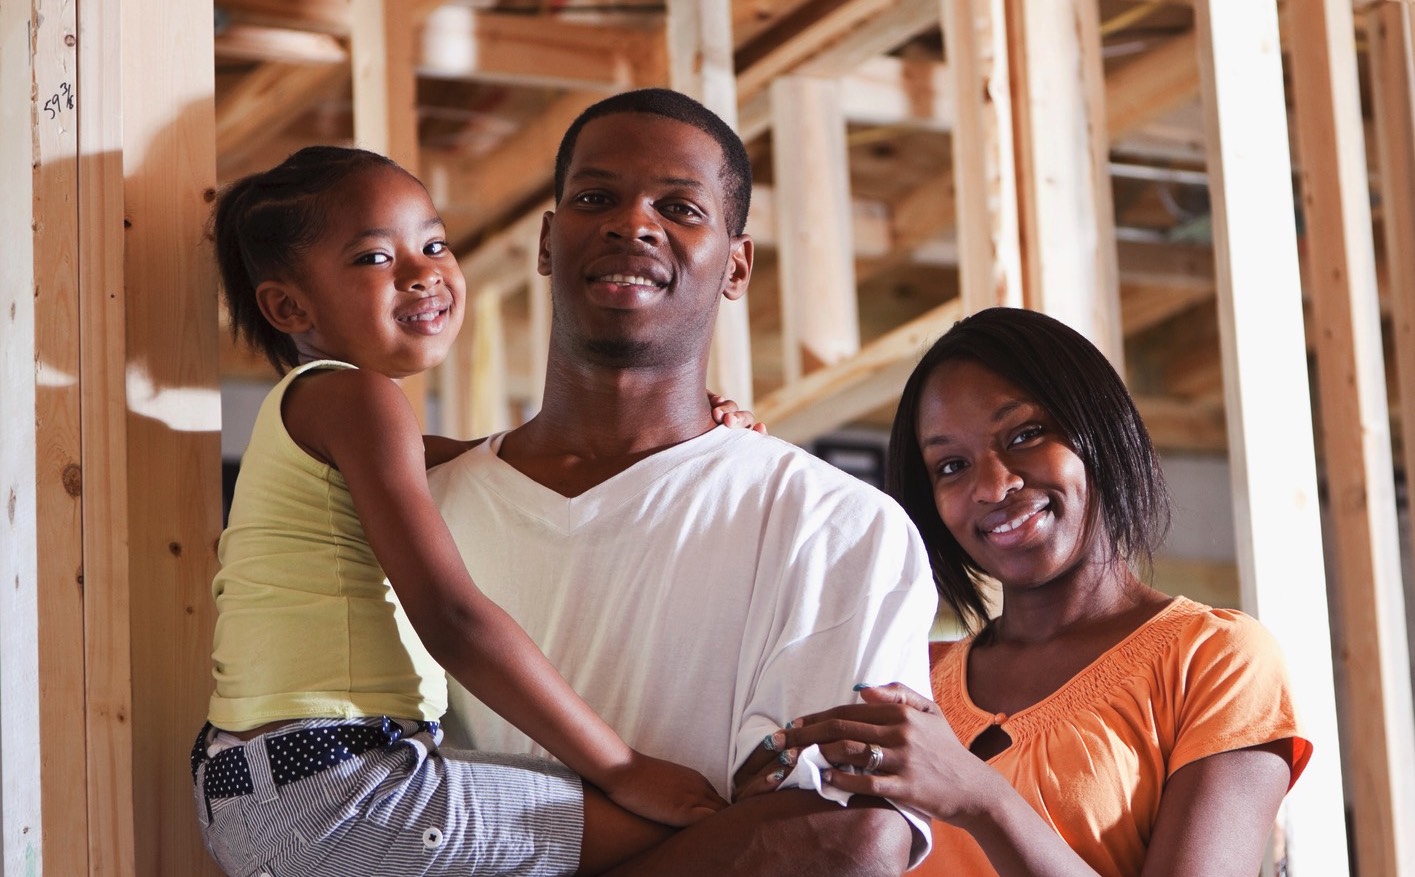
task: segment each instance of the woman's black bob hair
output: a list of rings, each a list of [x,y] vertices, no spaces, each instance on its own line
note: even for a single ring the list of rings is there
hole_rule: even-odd
[[[1096,506],[1089,512],[1100,525],[1114,557],[1147,568],[1169,525],[1169,495],[1152,442],[1119,375],[1100,351],[1082,335],[1056,319],[1034,311],[1001,307],[982,310],[958,322],[927,351],[906,382],[892,429],[886,473],[888,491],[903,506],[924,538],[939,593],[969,631],[978,631],[990,618],[980,579],[985,575],[946,529],[937,510],[918,438],[918,409],[926,380],[944,361],[970,359],[1012,383],[1049,413],[1083,462]]]

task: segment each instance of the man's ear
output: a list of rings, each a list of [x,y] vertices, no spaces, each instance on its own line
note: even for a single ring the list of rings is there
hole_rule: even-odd
[[[732,238],[728,264],[723,283],[723,295],[730,300],[738,300],[747,292],[754,254],[754,244],[750,236],[745,233]]]
[[[297,335],[307,331],[313,326],[312,319],[295,294],[295,289],[285,281],[269,280],[261,283],[256,290],[257,303],[265,319],[280,332],[291,335]]]
[[[543,214],[537,253],[537,269],[539,274],[547,277],[551,275],[551,258],[548,245],[548,240],[554,216],[554,211],[547,211]]]

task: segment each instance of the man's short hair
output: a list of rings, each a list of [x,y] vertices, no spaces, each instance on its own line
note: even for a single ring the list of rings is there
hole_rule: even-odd
[[[729,233],[735,237],[744,231],[751,195],[751,168],[746,149],[739,136],[720,117],[691,97],[669,89],[649,88],[617,94],[593,104],[581,113],[569,127],[558,148],[555,164],[554,194],[557,205],[563,195],[565,182],[579,133],[588,122],[604,116],[623,113],[643,113],[662,116],[690,125],[706,133],[720,145],[723,156],[720,178],[724,192],[725,218]]]

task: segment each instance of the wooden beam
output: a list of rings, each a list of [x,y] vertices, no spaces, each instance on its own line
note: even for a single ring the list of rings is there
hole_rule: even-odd
[[[1027,306],[1053,315],[1091,339],[1123,375],[1123,347],[1120,323],[1112,196],[1107,164],[1108,140],[1104,127],[1104,85],[1096,4],[1090,0],[1007,0],[1018,174],[1024,247],[1022,254]]]
[[[214,612],[209,585],[217,567],[214,548],[220,532],[220,413],[217,367],[217,286],[205,232],[216,187],[211,9],[197,4],[125,3],[121,5],[124,288],[141,292],[126,297],[128,484],[135,486],[128,494],[133,702],[131,717],[135,781],[132,802],[112,802],[109,806],[131,806],[135,817],[136,874],[217,875],[192,815],[192,782],[188,763],[193,736],[207,708],[212,687],[210,658]]]
[[[760,399],[755,410],[756,417],[769,425],[771,433],[790,442],[803,443],[896,399],[908,376],[929,345],[962,316],[960,302],[953,300],[866,345],[855,355],[807,375]]]
[[[350,70],[348,62],[333,64],[301,64],[269,63],[261,65],[247,75],[227,93],[217,107],[216,120],[217,151],[220,168],[229,168],[276,137],[311,106],[348,81]]]
[[[1289,666],[1297,708],[1303,717],[1305,734],[1320,752],[1339,753],[1313,442],[1306,425],[1310,416],[1294,211],[1273,208],[1290,202],[1292,185],[1276,3],[1234,3],[1229,0],[1195,0],[1214,231],[1224,384],[1243,608],[1257,616],[1278,640]],[[1337,877],[1348,874],[1340,768],[1335,758],[1314,759],[1285,801],[1285,835],[1300,840],[1290,864],[1294,870]],[[1280,447],[1266,440],[1274,423],[1286,424]]]
[[[850,218],[850,198],[844,121],[838,110],[838,82],[793,76],[777,79],[772,85],[774,114],[773,135],[774,172],[777,195],[783,329],[783,370],[788,384],[816,368],[850,357],[859,349],[859,325]]]
[[[669,0],[666,30],[670,87],[696,98],[735,129],[737,125],[737,98],[734,66],[730,0]],[[753,403],[752,355],[748,305],[745,300],[719,302],[709,362],[709,386],[749,409]]]
[[[88,857],[91,868],[120,877],[137,874],[133,803],[135,783],[132,728],[133,704],[127,402],[126,394],[128,297],[124,274],[124,112],[121,8],[115,4],[78,4],[79,144],[78,194],[80,427],[82,436],[81,478],[90,488],[82,493],[84,635],[88,810]],[[210,135],[209,121],[201,133]]]
[[[225,29],[215,38],[215,57],[217,61],[257,61],[290,64],[340,64],[348,61],[348,52],[339,40],[331,35],[306,31],[250,25],[235,25]]]
[[[78,25],[76,5],[42,0],[35,5],[33,54],[35,97],[35,281],[34,290],[37,391],[35,414],[38,476],[37,511],[39,526],[39,649],[44,695],[39,705],[41,733],[47,745],[41,748],[42,797],[46,802],[43,825],[43,857],[50,873],[86,874],[89,867],[84,632],[83,477],[81,411],[80,323],[78,177],[79,160],[78,123],[79,87],[77,41]]]
[[[351,0],[351,51],[353,74],[355,144],[390,157],[415,177],[421,173],[416,102],[416,74],[413,63],[414,23],[393,0]],[[427,375],[421,373],[404,378],[401,386],[421,424],[427,424]]]
[[[741,136],[748,142],[764,133],[771,126],[772,102],[769,86],[776,79],[792,73],[830,79],[845,76],[870,59],[889,51],[908,39],[937,25],[939,12],[936,0],[862,0],[854,3],[841,4],[828,14],[811,19],[783,40],[758,50],[751,58],[738,58],[739,64],[747,64],[739,73],[737,81]]]
[[[221,0],[220,9],[230,17],[231,25],[246,24],[287,28],[325,33],[337,36],[347,36],[350,32],[351,0],[251,0]]]
[[[500,15],[458,5],[446,5],[429,13],[418,38],[418,71],[425,76],[503,82],[526,86],[590,89],[612,92],[665,83],[668,78],[662,34],[640,28],[570,23],[553,16]]]
[[[1120,139],[1192,100],[1199,93],[1196,35],[1191,31],[1166,40],[1135,59],[1120,66],[1106,77],[1106,107],[1107,129],[1112,140]]]
[[[950,188],[956,187],[956,225],[958,232],[961,295],[965,314],[992,306],[1022,307],[1024,300],[1017,171],[1014,153],[1014,133],[1008,41],[1004,0],[943,0],[944,33],[952,77],[957,119],[953,144]]]
[[[883,55],[869,59],[839,78],[842,114],[850,123],[859,125],[896,126],[925,130],[948,131],[953,129],[956,111],[951,72],[948,64],[924,59],[906,59]]]
[[[1383,350],[1353,14],[1348,0],[1290,0],[1287,8],[1291,72],[1301,168],[1309,290],[1316,324],[1316,359],[1326,479],[1335,544],[1336,588],[1341,628],[1338,669],[1353,723],[1362,729],[1363,745],[1347,748],[1358,868],[1363,872],[1397,874],[1415,871],[1415,710],[1412,697]]]
[[[36,422],[30,416],[43,389],[36,385],[36,364],[34,148],[33,128],[36,103],[31,39],[33,3],[0,3],[0,130],[26,134],[0,137],[0,387],[9,416],[0,421],[0,545],[0,611],[5,633],[0,639],[0,872],[8,874],[41,873],[44,867],[42,841],[43,806],[48,802],[40,769],[43,749],[54,744],[42,736],[38,601],[40,553],[36,489],[38,483]]]
[[[539,115],[520,128],[492,152],[478,157],[429,155],[425,179],[438,204],[454,201],[472,206],[471,212],[444,210],[450,241],[463,242],[508,219],[508,213],[551,188],[555,152],[567,128],[583,110],[604,95],[577,90],[558,97]]]

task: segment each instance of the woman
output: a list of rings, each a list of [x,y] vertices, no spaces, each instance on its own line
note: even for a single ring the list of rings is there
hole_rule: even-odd
[[[863,689],[860,703],[792,722],[773,742],[794,752],[816,742],[834,766],[826,780],[843,790],[878,795],[924,810],[936,820],[933,854],[918,873],[1107,875],[1256,874],[1281,799],[1305,767],[1311,745],[1298,735],[1285,671],[1273,638],[1249,616],[1163,595],[1138,579],[1168,526],[1168,496],[1150,440],[1118,375],[1096,348],[1066,325],[1035,312],[997,307],[958,322],[925,356],[905,386],[891,439],[889,485],[925,538],[941,595],[973,634],[960,642],[934,645],[932,680],[937,705],[900,685]],[[1001,585],[1001,612],[989,620],[988,578]]]

